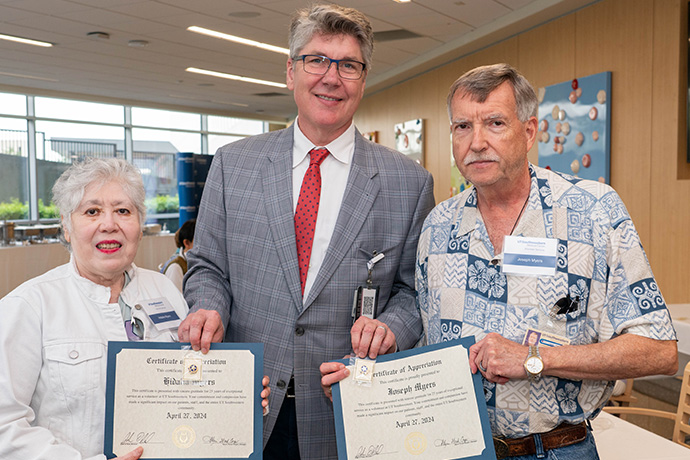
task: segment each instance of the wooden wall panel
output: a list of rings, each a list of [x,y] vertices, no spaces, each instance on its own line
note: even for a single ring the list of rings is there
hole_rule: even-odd
[[[651,199],[648,192],[651,186],[649,170],[650,166],[652,79],[653,2],[646,0],[608,0],[584,9],[575,14],[577,23],[575,60],[577,74],[584,76],[604,71],[612,71],[611,118],[611,183],[626,204],[645,245],[650,241],[651,224],[649,214]]]
[[[687,15],[687,4],[668,0],[656,0],[653,12],[654,31],[653,40],[653,60],[651,125],[652,141],[649,147],[651,185],[649,191],[652,205],[650,209],[651,239],[645,247],[662,292],[669,303],[687,303],[690,298],[690,287],[688,265],[690,258],[690,180],[678,180],[678,151],[685,151],[685,103],[686,79],[676,77],[685,75],[685,67],[680,65],[682,59],[687,59],[684,19]]]
[[[535,89],[563,82],[576,76],[573,56],[575,52],[575,15],[569,15],[522,34],[518,38],[520,52],[517,67],[524,76],[531,82]],[[538,164],[538,141],[528,153],[529,160],[534,164]],[[558,44],[550,46],[545,44],[555,42]]]
[[[396,86],[365,97],[354,120],[362,131],[379,130],[381,143],[393,147],[393,124],[417,117],[425,118],[427,168],[434,175],[436,199],[438,203],[450,195],[450,142],[446,109],[447,90],[456,78],[472,67],[506,61],[520,69],[536,88],[605,71],[612,71],[611,183],[623,199],[637,227],[664,296],[671,303],[690,303],[690,286],[686,261],[690,260],[690,180],[682,180],[687,165],[678,163],[679,147],[685,148],[683,95],[685,67],[680,65],[686,51],[682,20],[687,0],[603,0],[595,4],[487,48]],[[529,154],[530,161],[537,163],[536,145]]]

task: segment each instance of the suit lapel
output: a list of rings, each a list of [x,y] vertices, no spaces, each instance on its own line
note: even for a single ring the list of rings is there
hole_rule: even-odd
[[[292,189],[292,168],[293,128],[291,127],[281,132],[280,137],[275,145],[269,145],[270,150],[267,154],[268,160],[262,168],[261,173],[263,184],[264,199],[268,221],[276,251],[291,294],[299,311],[302,306],[302,298],[296,249]]]
[[[325,258],[313,286],[310,291],[304,309],[308,308],[324,288],[328,281],[332,277],[342,260],[348,253],[355,239],[368,216],[378,193],[380,186],[379,182],[375,180],[378,170],[372,156],[372,149],[357,130],[355,137],[355,151],[353,157],[353,162],[346,186],[346,190],[333,234],[330,241]]]

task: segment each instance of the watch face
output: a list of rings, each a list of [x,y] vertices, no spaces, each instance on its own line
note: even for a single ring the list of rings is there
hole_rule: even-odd
[[[540,374],[543,369],[543,361],[539,358],[534,356],[529,358],[525,361],[524,365],[527,371],[531,374]]]

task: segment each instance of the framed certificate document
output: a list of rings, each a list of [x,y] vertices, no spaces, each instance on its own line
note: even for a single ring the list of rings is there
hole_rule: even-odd
[[[263,425],[261,399],[263,368],[263,344],[233,343],[214,343],[206,355],[182,347],[189,344],[150,342],[109,342],[106,394],[106,413],[104,453],[109,458],[124,455],[138,446],[144,446],[143,459],[260,459],[262,455],[262,431]]]
[[[424,460],[457,459],[496,459],[485,400],[481,375],[470,373],[468,349],[474,342],[473,336],[461,339],[378,357],[374,365],[370,384],[363,384],[349,377],[332,387],[338,449],[339,460],[373,457]],[[357,377],[368,369],[351,369],[351,375]],[[367,361],[358,361],[353,365],[367,367]]]

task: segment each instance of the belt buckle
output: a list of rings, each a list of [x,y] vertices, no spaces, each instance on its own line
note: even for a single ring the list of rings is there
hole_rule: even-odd
[[[502,438],[493,437],[494,448],[497,460],[501,460],[510,456],[509,446]]]

